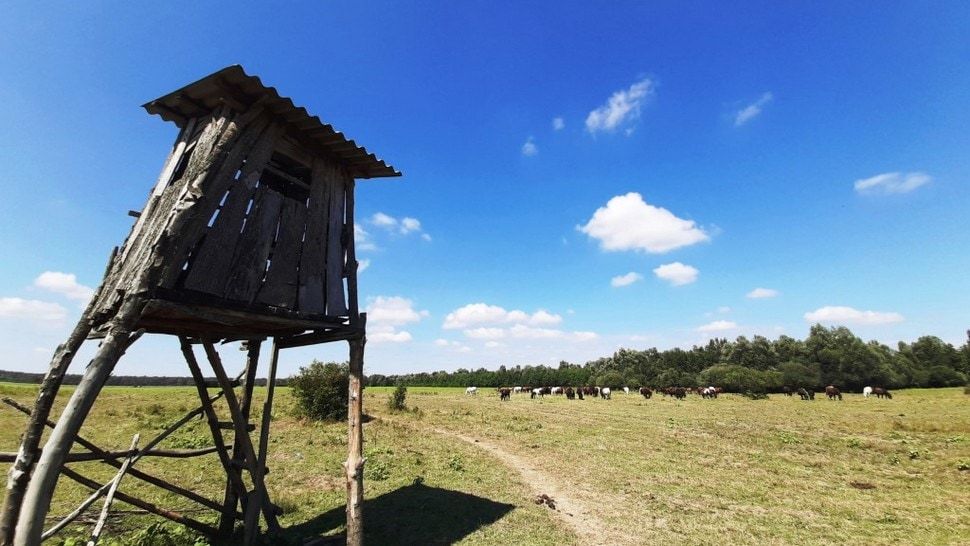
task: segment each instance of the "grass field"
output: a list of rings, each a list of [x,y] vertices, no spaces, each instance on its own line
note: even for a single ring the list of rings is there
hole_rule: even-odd
[[[374,418],[365,425],[366,532],[369,543],[558,544],[589,543],[838,543],[861,538],[868,542],[967,543],[970,532],[970,398],[960,389],[898,391],[893,400],[865,399],[849,394],[843,402],[806,402],[777,395],[760,402],[729,394],[713,401],[691,396],[686,401],[615,394],[612,400],[569,401],[557,396],[534,401],[522,394],[503,404],[491,390],[465,397],[462,389],[409,388],[407,403],[417,411],[391,414],[384,405],[391,389],[367,388],[364,410]],[[341,463],[345,457],[345,424],[308,424],[294,417],[289,391],[282,388],[275,413],[267,482],[274,500],[283,507],[287,539],[298,545],[307,536],[336,535],[342,531],[344,491]],[[106,448],[125,449],[136,431],[148,437],[196,406],[192,388],[106,388],[82,434]],[[215,455],[189,461],[142,461],[139,467],[219,500],[225,486]],[[0,412],[0,451],[16,451],[24,417],[5,407]],[[192,504],[126,477],[121,488],[173,509],[192,508]],[[123,514],[112,522],[108,534],[128,543],[155,518]],[[186,448],[210,446],[204,422],[192,422],[163,446]],[[87,493],[63,478],[50,513],[61,516],[71,510]],[[30,405],[36,387],[3,384],[0,393]],[[105,482],[115,471],[96,462],[71,465]],[[556,511],[532,501],[541,492],[557,499]],[[161,530],[143,543],[164,543]],[[71,531],[79,537],[90,527],[89,523]],[[190,515],[213,521],[207,511]],[[119,512],[131,508],[119,502]]]

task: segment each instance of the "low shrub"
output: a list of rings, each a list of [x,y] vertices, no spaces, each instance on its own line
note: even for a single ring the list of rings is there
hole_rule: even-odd
[[[296,406],[299,414],[309,419],[335,421],[346,419],[349,394],[349,374],[347,365],[333,362],[325,363],[315,360],[305,367],[301,367],[299,372],[288,381],[297,402]]]
[[[402,384],[398,384],[388,401],[388,406],[391,411],[403,411],[407,409],[406,404],[407,388]]]

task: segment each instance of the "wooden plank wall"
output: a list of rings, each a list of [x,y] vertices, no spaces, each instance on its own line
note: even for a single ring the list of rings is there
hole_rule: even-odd
[[[308,186],[299,180],[266,168],[282,145],[285,128],[257,104],[241,115],[224,108],[195,122],[199,127],[186,145],[187,136],[183,134],[165,168],[171,177],[170,163],[186,159],[177,157],[178,153],[187,153],[188,163],[181,177],[151,194],[141,219],[123,249],[124,259],[113,265],[108,277],[117,288],[127,286],[149,260],[165,262],[158,286],[180,293],[190,302],[193,294],[202,294],[252,306],[255,313],[268,306],[296,311],[305,316],[346,316],[348,312],[346,276],[355,274],[347,266],[348,246],[353,244],[353,227],[349,225],[348,200],[352,203],[353,179],[346,169],[323,157],[314,157]],[[168,249],[160,249],[152,244],[161,231],[170,227],[173,216],[181,219],[183,236]],[[110,306],[110,298],[100,303],[103,310]]]

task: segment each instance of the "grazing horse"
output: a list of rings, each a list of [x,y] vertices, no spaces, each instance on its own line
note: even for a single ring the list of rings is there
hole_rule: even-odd
[[[535,399],[538,395],[538,397],[542,398],[544,394],[542,388],[533,388],[531,391],[530,399]]]
[[[465,394],[468,395],[473,395],[477,394],[477,387],[471,386],[466,388]]]
[[[576,393],[578,397],[579,400],[584,400],[584,391],[583,387],[577,387],[576,389]]]
[[[630,392],[630,388],[625,386],[623,389],[624,393],[628,395]]]
[[[833,400],[837,398],[840,402],[843,398],[840,390],[836,386],[830,385],[825,388],[825,393],[829,400]]]
[[[498,389],[500,396],[500,401],[508,401],[511,399],[511,395],[512,389],[505,387]]]
[[[567,387],[565,390],[565,395],[567,399],[571,400],[575,399],[576,394],[575,391],[572,387]]]
[[[802,400],[814,400],[814,391],[809,391],[802,387],[797,389],[797,392],[801,399]]]
[[[513,392],[516,394],[522,393],[523,389],[521,386],[516,386],[514,387],[513,388]]]
[[[652,397],[653,393],[653,392],[650,388],[646,387],[641,387],[639,390],[640,394],[646,399],[650,399]]]
[[[564,391],[563,387],[552,387],[550,393],[551,394],[555,395],[559,394],[560,395],[564,393]]]
[[[605,400],[610,400],[611,398],[611,389],[608,387],[604,387],[600,389],[600,396]]]
[[[686,399],[687,393],[688,393],[688,389],[684,387],[671,387],[671,391],[670,394],[677,399],[681,400]]]
[[[892,399],[892,394],[886,389],[879,387],[872,389],[872,393],[876,395],[880,399],[884,397],[889,398],[887,399]]]
[[[788,386],[787,385],[782,387],[782,393],[789,397],[793,395],[792,389]]]
[[[863,390],[863,397],[868,398],[873,394],[874,390],[871,386],[865,386]]]
[[[709,398],[717,398],[718,394],[717,390],[712,386],[704,388],[701,392],[702,397],[706,399]]]

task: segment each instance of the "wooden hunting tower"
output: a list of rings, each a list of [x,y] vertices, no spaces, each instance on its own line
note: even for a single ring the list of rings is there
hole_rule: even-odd
[[[0,522],[0,538],[4,544],[31,545],[39,543],[58,476],[63,474],[106,496],[104,514],[118,485],[95,483],[67,467],[75,442],[120,469],[115,483],[126,473],[220,511],[219,529],[119,493],[116,498],[211,534],[231,534],[236,520],[243,520],[247,544],[257,537],[260,512],[270,533],[278,531],[277,514],[263,484],[278,349],[342,340],[350,342],[350,383],[348,478],[348,542],[360,542],[362,489],[361,384],[366,316],[359,314],[354,243],[354,179],[400,176],[399,172],[237,66],[231,66],[144,105],[146,110],[176,124],[181,130],[157,181],[124,244],[113,252],[101,285],[68,340],[57,349],[33,410],[9,482]],[[202,406],[140,449],[121,454],[104,452],[77,435],[104,383],[127,348],[145,332],[176,335],[198,390]],[[163,451],[151,449],[192,416],[201,414],[207,418],[215,445],[205,453],[216,452],[227,475],[226,499],[218,503],[129,467],[139,459]],[[42,450],[38,446],[56,393],[71,360],[84,339],[102,339],[98,350]],[[260,343],[267,337],[274,338],[262,422],[258,428],[248,423]],[[244,341],[248,349],[247,366],[237,379],[228,377],[215,348],[216,342]],[[192,348],[202,344],[221,392],[211,396]],[[232,423],[220,423],[212,404],[224,397]],[[232,449],[222,435],[223,428],[233,430]],[[258,442],[250,438],[250,430],[258,430]]]

